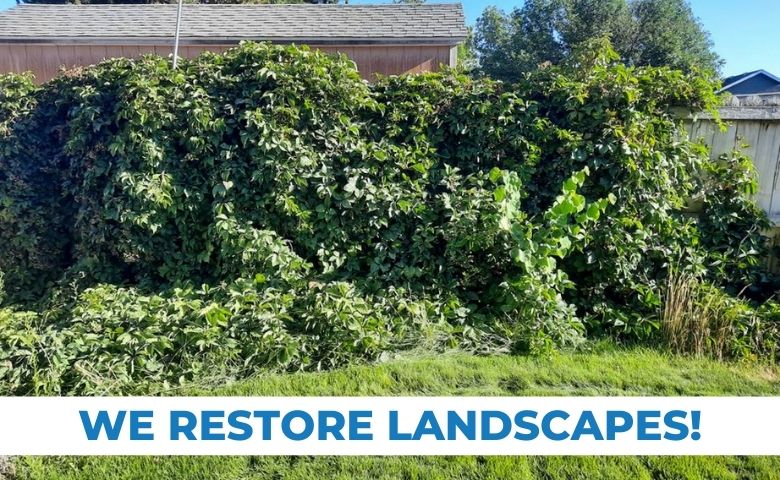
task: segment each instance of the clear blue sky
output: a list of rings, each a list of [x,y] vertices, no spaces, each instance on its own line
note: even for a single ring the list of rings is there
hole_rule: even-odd
[[[764,69],[780,76],[780,0],[689,0],[695,13],[712,36],[717,53],[726,60],[723,72],[727,76],[758,69]],[[473,23],[487,5],[494,5],[506,10],[522,5],[522,0],[462,0],[469,23]],[[15,0],[0,0],[0,9],[10,8],[15,4]],[[383,0],[350,0],[351,3],[376,3]],[[431,2],[446,2],[452,0],[431,0]]]

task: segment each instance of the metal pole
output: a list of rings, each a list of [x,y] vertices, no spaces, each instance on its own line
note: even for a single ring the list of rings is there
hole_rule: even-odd
[[[179,47],[180,29],[182,13],[182,8],[183,0],[178,0],[177,15],[175,35],[174,45],[173,60],[173,69],[176,69],[178,64],[178,53]]]

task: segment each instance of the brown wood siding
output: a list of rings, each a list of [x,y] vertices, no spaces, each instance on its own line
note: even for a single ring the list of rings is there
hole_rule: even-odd
[[[155,53],[165,57],[172,53],[172,47],[168,45],[109,45],[35,44],[20,44],[0,44],[0,73],[33,71],[38,81],[43,82],[52,78],[63,68],[70,68],[95,64],[107,58],[120,57],[134,58],[147,53]],[[405,73],[417,73],[437,70],[443,65],[454,66],[450,46],[426,46],[414,45],[392,46],[313,46],[326,52],[343,52],[355,62],[363,78],[371,80],[378,75],[393,75]],[[193,45],[183,45],[180,49],[180,56],[185,57],[193,57],[206,50],[220,52],[230,48],[230,45],[197,46]]]

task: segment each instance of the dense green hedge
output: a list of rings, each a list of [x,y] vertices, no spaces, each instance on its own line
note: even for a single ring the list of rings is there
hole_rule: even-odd
[[[630,69],[615,62],[608,48],[569,67],[544,69],[514,86],[447,73],[389,78],[372,85],[363,82],[348,59],[299,48],[247,43],[222,55],[206,53],[173,71],[168,60],[152,56],[136,61],[116,59],[35,86],[29,76],[0,76],[0,272],[7,308],[0,311],[0,393],[74,393],[146,391],[215,373],[246,376],[261,367],[324,368],[410,346],[458,345],[477,351],[536,351],[579,343],[587,330],[643,340],[655,338],[663,281],[670,265],[695,272],[722,289],[761,292],[764,216],[745,198],[754,182],[739,156],[713,164],[702,146],[687,142],[671,108],[710,109],[717,101],[708,79],[659,68]],[[699,195],[705,206],[701,219],[682,214],[686,201]]]

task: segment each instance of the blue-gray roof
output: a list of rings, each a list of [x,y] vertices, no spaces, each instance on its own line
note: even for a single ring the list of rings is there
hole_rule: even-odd
[[[754,71],[747,72],[737,75],[726,77],[723,81],[723,85],[729,85],[737,82],[745,78],[758,73],[762,70],[756,70]]]
[[[349,42],[354,43],[431,43],[456,44],[463,40],[467,34],[462,6],[458,4],[386,5],[317,5],[313,4],[271,5],[227,4],[184,4],[181,32],[182,39],[215,43],[220,41],[261,40],[309,43],[316,41],[327,43]],[[133,39],[138,41],[172,37],[175,29],[176,5],[158,4],[38,5],[22,5],[0,13],[0,41],[39,41],[43,42],[105,40],[115,43]]]
[[[747,95],[772,95],[780,93],[780,78],[764,70],[756,70],[738,75],[724,78],[720,92],[728,92],[734,95],[746,96]]]

